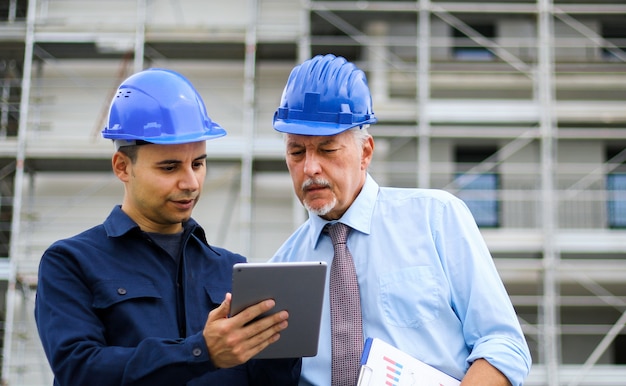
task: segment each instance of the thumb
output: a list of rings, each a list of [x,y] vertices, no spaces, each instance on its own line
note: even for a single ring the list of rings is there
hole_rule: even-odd
[[[227,293],[223,301],[220,306],[213,310],[209,314],[209,321],[225,318],[229,316],[231,301],[231,297],[232,297],[231,293]]]

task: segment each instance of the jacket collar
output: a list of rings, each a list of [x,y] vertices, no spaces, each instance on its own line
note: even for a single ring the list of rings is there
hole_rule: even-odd
[[[108,237],[121,237],[132,232],[141,232],[141,231],[137,223],[132,220],[126,213],[121,210],[121,205],[116,205],[111,212],[103,224]],[[204,231],[194,219],[190,218],[187,222],[183,223],[183,232],[186,234],[192,233],[207,246],[206,236]]]

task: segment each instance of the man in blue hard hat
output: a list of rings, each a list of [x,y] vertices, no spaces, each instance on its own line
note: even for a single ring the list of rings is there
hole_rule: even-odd
[[[286,161],[296,194],[309,213],[309,219],[297,229],[276,253],[271,261],[326,261],[330,268],[317,357],[303,358],[300,385],[355,385],[358,378],[363,341],[367,338],[378,338],[461,381],[462,386],[522,385],[531,365],[530,353],[513,307],[471,213],[461,200],[444,191],[431,189],[404,189],[379,186],[367,172],[374,150],[374,141],[366,127],[376,122],[365,74],[352,63],[333,55],[319,55],[295,67],[289,77],[273,122],[275,130],[285,133]],[[335,261],[351,255],[355,282],[333,286],[333,281],[344,283],[332,273]],[[332,229],[346,229],[347,239],[340,239]],[[342,319],[341,314],[353,308],[357,311]],[[354,299],[348,296],[348,290],[356,286]],[[336,239],[339,252],[335,252],[331,239]],[[333,306],[336,296],[340,301],[339,307]]]
[[[208,244],[203,229],[191,217],[193,209],[199,199],[206,173],[206,141],[226,135],[225,130],[210,119],[200,96],[186,78],[170,70],[150,69],[132,75],[121,84],[111,103],[108,122],[101,135],[114,141],[116,150],[112,158],[112,170],[125,187],[122,204],[114,208],[104,223],[67,239],[55,242],[43,254],[40,265],[35,314],[40,337],[58,386],[181,385],[296,385],[299,375],[301,359],[250,360],[253,356],[280,338],[280,334],[288,325],[288,312],[282,311],[253,322],[254,318],[274,307],[273,300],[263,301],[229,318],[232,264],[246,261],[243,256]]]

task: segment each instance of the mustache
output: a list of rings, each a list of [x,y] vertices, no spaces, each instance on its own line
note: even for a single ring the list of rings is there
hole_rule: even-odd
[[[304,192],[305,191],[310,187],[314,185],[317,186],[326,188],[330,188],[331,187],[331,183],[327,180],[322,178],[312,178],[314,179],[309,179],[304,181],[302,184],[301,188]]]

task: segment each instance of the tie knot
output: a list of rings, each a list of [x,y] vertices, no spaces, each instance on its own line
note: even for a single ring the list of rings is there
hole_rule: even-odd
[[[348,235],[351,229],[350,227],[342,223],[337,222],[331,225],[329,224],[325,226],[325,231],[328,232],[331,238],[333,245],[342,244],[346,244]]]

